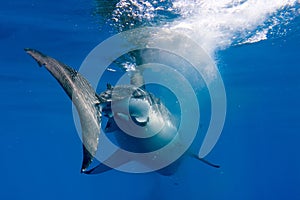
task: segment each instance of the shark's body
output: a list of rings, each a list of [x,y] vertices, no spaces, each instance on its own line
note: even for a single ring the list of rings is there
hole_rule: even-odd
[[[143,85],[143,77],[141,71],[136,71],[131,78],[131,84],[127,85],[113,87],[108,85],[107,90],[98,95],[86,79],[74,69],[52,58],[32,49],[25,49],[25,51],[35,59],[40,66],[45,66],[48,71],[55,77],[75,105],[79,115],[82,131],[83,153],[83,159],[81,172],[89,174],[101,173],[114,168],[101,163],[93,169],[88,169],[98,149],[99,137],[101,131],[102,117],[108,118],[104,131],[109,134],[113,133],[119,146],[126,151],[137,153],[142,153],[151,152],[161,148],[172,141],[177,133],[177,126],[171,114],[161,101],[150,93],[146,91]],[[115,160],[114,167],[117,167],[131,161],[135,157],[125,156],[115,158],[116,153],[105,161]],[[156,171],[164,175],[171,175],[176,171],[180,158],[166,167]],[[150,167],[154,164],[148,162],[142,163]],[[209,163],[207,163],[215,167],[219,167]]]
[[[177,129],[171,114],[168,110],[153,94],[149,93],[141,87],[135,86],[142,84],[143,79],[138,72],[132,77],[130,85],[118,86],[114,87],[108,86],[107,90],[98,95],[85,78],[72,68],[52,58],[32,49],[25,49],[25,51],[33,57],[37,61],[40,66],[45,66],[48,71],[55,77],[75,105],[79,114],[82,130],[83,152],[83,161],[81,171],[87,173],[99,173],[110,169],[101,164],[93,170],[87,170],[94,157],[98,149],[99,137],[101,130],[101,122],[103,116],[107,117],[108,121],[104,131],[108,133],[113,132],[120,147],[126,150],[138,153],[153,151],[162,147],[171,141],[176,134]],[[134,136],[126,134],[130,131],[136,130],[134,126],[147,127],[146,129],[141,129],[146,131],[137,131]],[[157,133],[153,136],[148,138],[153,132]],[[130,121],[135,123],[127,123]]]

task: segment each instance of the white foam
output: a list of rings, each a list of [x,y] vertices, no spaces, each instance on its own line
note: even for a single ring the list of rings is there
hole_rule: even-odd
[[[239,45],[253,43],[268,39],[274,35],[279,36],[284,35],[287,31],[285,28],[287,24],[300,14],[299,4],[300,0],[173,0],[120,0],[113,12],[113,26],[120,31],[136,28],[140,26],[145,26],[152,25],[164,27],[168,32],[177,31],[182,33],[193,39],[197,43],[213,58],[217,50],[224,49],[232,45]],[[124,63],[123,68],[129,71],[133,67],[131,63]],[[215,74],[209,69],[207,69],[207,74],[211,74],[212,80]]]
[[[269,0],[265,1],[259,0],[212,0],[208,1],[200,0],[175,0],[173,6],[182,16],[182,18],[168,25],[169,28],[181,31],[191,37],[200,44],[208,53],[214,53],[216,50],[225,48],[232,44],[237,44],[252,43],[267,39],[268,35],[274,27],[283,23],[287,23],[293,19],[300,11],[296,9],[296,5],[300,0]]]

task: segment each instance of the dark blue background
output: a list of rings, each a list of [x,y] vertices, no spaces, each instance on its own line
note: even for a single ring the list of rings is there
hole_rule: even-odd
[[[226,122],[221,138],[208,158],[221,164],[221,169],[215,169],[193,159],[187,159],[180,168],[178,173],[171,177],[164,177],[154,173],[138,175],[111,171],[103,174],[92,176],[80,174],[82,155],[81,142],[75,130],[72,115],[71,103],[55,80],[42,68],[38,68],[36,63],[22,49],[26,47],[36,48],[78,69],[81,63],[90,50],[110,35],[107,27],[100,30],[93,13],[94,3],[82,0],[44,1],[32,0],[20,1],[1,1],[0,14],[0,108],[1,112],[0,125],[0,199],[138,199],[274,199],[300,199],[300,159],[298,154],[300,150],[300,78],[299,50],[300,42],[299,17],[289,25],[290,30],[286,36],[272,39],[249,45],[231,47],[217,53],[218,64],[226,87],[228,104]]]

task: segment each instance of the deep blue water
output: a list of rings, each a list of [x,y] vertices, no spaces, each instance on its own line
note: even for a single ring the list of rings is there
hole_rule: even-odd
[[[0,65],[0,106],[1,114],[0,153],[1,162],[0,167],[0,199],[146,199],[296,199],[300,199],[300,160],[299,156],[300,128],[300,65],[299,61],[300,51],[299,16],[289,25],[290,31],[284,36],[270,39],[253,44],[230,47],[217,53],[218,66],[222,75],[227,95],[227,116],[222,135],[213,151],[207,157],[221,165],[220,169],[212,168],[194,159],[185,159],[175,176],[167,177],[154,173],[146,174],[128,174],[116,171],[110,171],[99,175],[89,176],[80,173],[82,155],[81,142],[76,132],[73,120],[71,102],[57,83],[44,69],[40,67],[22,50],[26,47],[36,48],[78,69],[86,55],[100,42],[112,34],[108,26],[99,30],[99,25],[93,14],[94,3],[89,1],[70,1],[66,0],[58,2],[33,0],[27,1],[1,1],[0,16],[0,40],[1,44]]]

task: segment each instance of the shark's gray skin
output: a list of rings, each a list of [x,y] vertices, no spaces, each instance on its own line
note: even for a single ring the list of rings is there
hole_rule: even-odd
[[[104,130],[107,133],[113,132],[120,147],[131,152],[141,153],[154,151],[169,143],[173,139],[177,132],[176,124],[172,116],[166,107],[152,94],[146,91],[143,85],[144,81],[142,75],[142,71],[137,70],[132,76],[130,85],[126,85],[113,87],[108,84],[107,90],[98,95],[86,79],[75,70],[68,66],[36,50],[28,48],[24,50],[35,59],[40,66],[44,66],[57,80],[70,98],[74,104],[79,114],[82,131],[83,153],[83,159],[81,172],[88,174],[92,174],[101,173],[110,170],[111,168],[102,163],[92,169],[88,169],[98,149],[99,137],[101,130],[102,116],[107,117],[108,121]],[[175,172],[179,163],[180,159],[169,166],[157,171],[161,174],[166,175],[170,175]],[[114,154],[108,159],[114,159],[116,167],[124,164],[134,158],[115,159]],[[142,127],[147,126],[147,131],[141,131],[136,133],[136,137],[128,135],[127,132],[133,132],[135,125]],[[146,137],[153,132],[158,133],[151,137]],[[212,166],[219,167],[201,159],[199,159]],[[121,124],[125,125],[125,132],[124,127],[119,128]],[[135,123],[130,125],[130,121]]]
[[[81,172],[86,172],[96,153],[99,141],[99,136],[101,129],[101,120],[102,114],[109,118],[108,122],[105,129],[106,132],[116,132],[116,139],[121,147],[134,152],[146,152],[158,148],[171,141],[177,130],[171,115],[165,106],[156,98],[151,94],[139,87],[134,85],[143,85],[143,78],[138,70],[132,77],[131,85],[111,87],[110,85],[105,92],[97,95],[87,80],[76,71],[70,67],[52,58],[32,49],[25,49],[25,51],[35,59],[40,66],[45,66],[48,71],[55,77],[75,105],[79,115],[82,129],[83,151],[84,155]],[[148,126],[151,135],[152,128],[163,127],[159,134],[148,139],[142,139],[140,140],[135,137],[126,135],[116,124],[115,119],[124,124],[131,119],[139,126]],[[114,101],[114,115],[113,117],[111,105]],[[127,102],[129,102],[129,113],[126,113]],[[140,134],[148,134],[144,132]]]
[[[70,67],[58,61],[35,50],[28,48],[24,50],[35,59],[40,66],[44,66],[57,80],[62,87],[75,105],[77,110],[79,114],[82,130],[83,152],[83,161],[81,171],[84,172],[88,167],[92,161],[96,153],[98,146],[101,121],[101,112],[98,105],[101,103],[94,90],[86,79],[83,77],[76,71]]]

